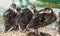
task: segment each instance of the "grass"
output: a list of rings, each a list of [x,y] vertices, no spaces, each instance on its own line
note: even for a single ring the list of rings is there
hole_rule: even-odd
[[[30,32],[23,32],[22,34],[20,31],[10,31],[10,32],[4,33],[4,31],[0,31],[0,36],[27,36],[28,35],[28,33],[30,33]],[[39,30],[39,32],[44,32],[44,33],[47,33],[50,34],[50,35],[55,36],[57,32],[57,30],[54,29],[51,29],[51,28],[46,28],[45,26],[44,28],[39,28],[38,30]],[[35,36],[32,34],[28,36]],[[31,30],[32,30],[32,29]],[[31,31],[32,32],[32,31]]]

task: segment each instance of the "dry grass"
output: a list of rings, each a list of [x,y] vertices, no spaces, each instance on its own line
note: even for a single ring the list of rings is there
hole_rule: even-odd
[[[30,32],[26,32],[22,33],[19,31],[13,31],[5,33],[3,32],[5,31],[0,31],[0,36],[28,36],[26,35]],[[39,31],[50,34],[50,35],[55,36],[56,36],[57,31],[55,29],[45,28],[39,28]]]
[[[41,27],[43,28],[39,28],[39,31],[50,34],[50,35],[55,36],[56,36],[57,31],[58,30],[49,28],[45,28]],[[41,30],[40,31],[40,29],[41,29]]]

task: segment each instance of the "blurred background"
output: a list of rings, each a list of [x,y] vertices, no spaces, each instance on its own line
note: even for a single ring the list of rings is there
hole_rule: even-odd
[[[29,4],[31,4],[35,5],[37,10],[39,10],[46,7],[51,7],[54,11],[57,16],[58,19],[58,12],[60,12],[60,0],[0,0],[0,30],[4,30],[4,24],[3,17],[3,13],[8,9],[10,4],[14,3],[18,6],[22,8],[26,8]],[[56,28],[57,30],[57,26],[58,26],[56,22],[55,20],[55,22],[47,26],[47,27],[52,28]]]

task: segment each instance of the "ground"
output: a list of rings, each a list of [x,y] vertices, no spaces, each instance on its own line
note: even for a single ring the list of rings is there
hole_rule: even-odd
[[[28,36],[26,35],[30,32],[26,32],[22,33],[19,31],[13,31],[5,33],[3,32],[5,31],[0,31],[0,36]],[[49,28],[43,27],[38,29],[40,30],[38,31],[44,32],[42,33],[47,33],[53,36],[56,36],[57,31],[58,30]]]

